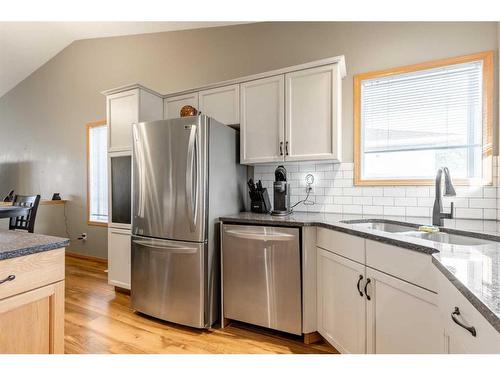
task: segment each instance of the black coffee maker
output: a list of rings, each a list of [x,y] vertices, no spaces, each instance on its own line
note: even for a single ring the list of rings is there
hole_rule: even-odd
[[[278,166],[275,171],[275,180],[273,185],[274,199],[274,205],[273,210],[270,214],[278,216],[283,216],[291,214],[291,206],[290,202],[291,190],[290,185],[287,181],[286,170],[283,166]]]

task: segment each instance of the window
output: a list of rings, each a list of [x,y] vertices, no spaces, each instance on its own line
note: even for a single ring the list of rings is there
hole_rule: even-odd
[[[87,124],[87,149],[88,173],[87,200],[88,224],[95,225],[101,225],[106,226],[108,221],[108,193],[107,158],[107,127],[105,121],[99,121]]]
[[[354,115],[355,161],[354,172],[356,185],[407,185],[432,184],[438,168],[444,166],[449,168],[453,178],[460,184],[480,183],[485,184],[491,183],[492,129],[492,63],[493,55],[491,51],[477,54],[377,72],[361,74],[354,77]]]

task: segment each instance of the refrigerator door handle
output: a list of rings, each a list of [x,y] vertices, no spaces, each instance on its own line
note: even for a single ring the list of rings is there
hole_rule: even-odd
[[[188,146],[188,151],[186,173],[186,195],[187,209],[188,215],[190,219],[190,228],[193,233],[196,229],[198,196],[197,198],[197,190],[196,186],[193,192],[193,177],[198,171],[198,165],[196,147],[196,132],[197,128],[195,125],[191,125]]]

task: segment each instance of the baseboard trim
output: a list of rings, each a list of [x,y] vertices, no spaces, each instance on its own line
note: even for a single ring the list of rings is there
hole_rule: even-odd
[[[116,286],[114,286],[115,292],[121,293],[123,294],[130,295],[131,293],[132,292],[128,289]]]
[[[100,263],[107,265],[108,264],[108,260],[106,259],[93,256],[85,255],[77,253],[71,252],[66,251],[65,255],[74,258],[92,261]]]

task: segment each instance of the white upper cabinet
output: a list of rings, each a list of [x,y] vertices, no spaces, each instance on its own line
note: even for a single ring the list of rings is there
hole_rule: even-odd
[[[341,99],[341,76],[338,63],[320,67],[292,72],[285,75],[285,95],[286,99],[285,132],[286,136],[285,151],[285,159],[289,161],[312,160],[330,160],[341,161],[341,121],[340,117]]]
[[[189,105],[199,110],[199,97],[198,92],[193,92],[195,93],[191,93],[172,97],[168,97],[164,99],[164,119],[180,118],[180,111],[183,106]]]
[[[240,140],[241,163],[246,164],[269,162],[279,162],[284,160],[284,75],[280,75],[243,83],[240,86]]]
[[[437,294],[367,267],[366,272],[367,281],[371,280],[366,288],[367,300],[367,353],[372,354],[444,354],[444,330],[440,320],[437,304]]]
[[[240,124],[239,113],[240,100],[239,93],[239,85],[231,85],[203,91],[199,91],[199,110],[204,114],[211,117],[220,122],[227,125]]]
[[[162,98],[140,88],[134,88],[129,90],[107,95],[107,113],[108,135],[108,152],[126,151],[130,151],[132,143],[132,124],[137,122],[159,120],[163,118]]]
[[[138,111],[139,101],[139,90],[136,89],[111,95],[107,97],[107,112],[108,134],[108,151],[123,151],[131,149],[132,135],[132,123],[138,122],[139,115]]]

